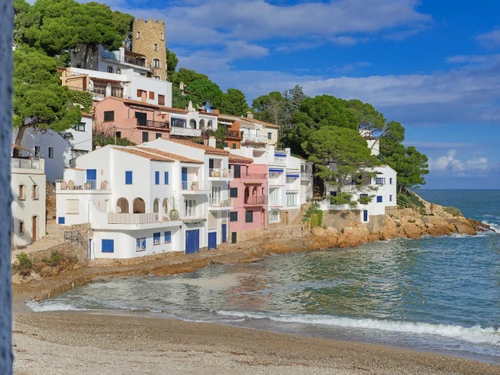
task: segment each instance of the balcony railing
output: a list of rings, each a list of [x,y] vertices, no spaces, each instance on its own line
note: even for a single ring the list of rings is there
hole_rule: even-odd
[[[247,135],[243,134],[243,142],[249,142],[262,143],[266,143],[268,142],[268,138],[266,136],[258,135]]]
[[[197,208],[192,207],[194,208],[188,208],[181,211],[181,215],[180,215],[182,220],[206,220],[208,216],[208,211],[201,208],[195,207]]]
[[[66,181],[64,180],[56,180],[56,190],[97,190],[101,191],[102,190],[111,190],[109,181],[101,181],[99,182],[95,180],[88,180],[83,184],[79,185],[75,184],[75,182],[71,180]]]
[[[279,157],[275,157],[273,160],[273,164],[284,165],[286,165],[286,158]]]
[[[245,179],[267,179],[267,174],[263,173],[263,174],[254,173],[250,173],[248,174],[242,174],[240,178]]]
[[[239,138],[240,140],[243,136],[243,132],[234,130],[228,130],[226,133],[226,137],[235,138]]]
[[[218,179],[233,178],[232,170],[230,169],[215,168],[211,168],[210,170],[209,168],[209,177],[213,179]]]
[[[233,207],[233,201],[231,198],[225,199],[221,199],[213,198],[209,201],[210,207]]]
[[[169,122],[164,122],[148,120],[141,120],[137,119],[137,126],[149,127],[156,128],[160,128],[167,129],[170,127]]]
[[[176,127],[171,127],[170,132],[171,135],[185,136],[200,137],[202,136],[202,130],[200,129],[195,129]]]
[[[156,213],[132,214],[112,213],[108,213],[108,224],[149,224],[160,223],[164,222],[169,221],[168,215],[163,215]]]
[[[181,188],[183,192],[195,192],[199,191],[202,192],[211,191],[211,185],[209,182],[205,182],[195,181],[191,182],[183,181],[181,184]]]
[[[267,196],[263,195],[261,196],[250,196],[245,199],[244,202],[245,205],[263,205],[267,204]]]
[[[40,170],[44,170],[44,160],[37,160],[18,158],[11,158],[11,163],[10,161],[11,169],[27,169]]]

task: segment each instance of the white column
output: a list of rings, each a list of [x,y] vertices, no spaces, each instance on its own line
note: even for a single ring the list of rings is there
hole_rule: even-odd
[[[12,319],[11,302],[12,298],[10,254],[11,242],[11,201],[10,166],[12,110],[12,43],[13,19],[12,0],[0,0],[0,212],[3,212],[0,216],[0,374],[12,375],[13,356],[12,351]]]

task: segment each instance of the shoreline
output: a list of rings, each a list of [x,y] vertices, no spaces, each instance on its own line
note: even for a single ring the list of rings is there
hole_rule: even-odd
[[[252,374],[256,373],[277,374],[316,374],[320,373],[343,374],[407,374],[411,375],[450,374],[487,375],[500,373],[499,365],[445,355],[357,342],[318,338],[210,323],[185,322],[181,320],[144,316],[114,315],[72,311],[70,312],[14,313],[14,332],[15,373],[22,375],[36,375],[46,373],[45,363],[54,372],[59,371],[66,374],[90,374],[113,373],[127,374],[148,373],[164,373],[167,366],[172,374],[196,373],[215,374]]]

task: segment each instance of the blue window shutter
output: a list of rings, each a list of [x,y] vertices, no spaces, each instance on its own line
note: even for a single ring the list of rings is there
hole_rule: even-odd
[[[155,171],[155,184],[158,185],[160,184],[160,173],[159,171]]]
[[[102,241],[102,252],[105,253],[114,253],[114,240],[104,239]]]
[[[130,185],[133,183],[133,176],[132,171],[126,171],[125,174],[125,184]]]
[[[171,243],[171,231],[166,231],[164,234],[164,242],[167,243]]]
[[[377,196],[377,203],[382,203],[383,201],[383,197],[381,196]]]
[[[169,172],[167,171],[165,172],[164,173],[164,184],[167,185],[169,184]]]
[[[58,224],[65,224],[65,217],[58,217]]]

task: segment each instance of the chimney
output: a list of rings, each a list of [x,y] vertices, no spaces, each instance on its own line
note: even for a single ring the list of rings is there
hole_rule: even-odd
[[[213,114],[217,115],[221,114],[220,113],[219,109],[213,109]]]
[[[215,148],[216,148],[216,138],[214,136],[210,136],[208,143],[208,146]]]
[[[247,118],[252,119],[254,118],[253,113],[250,111],[248,111],[247,114]]]

